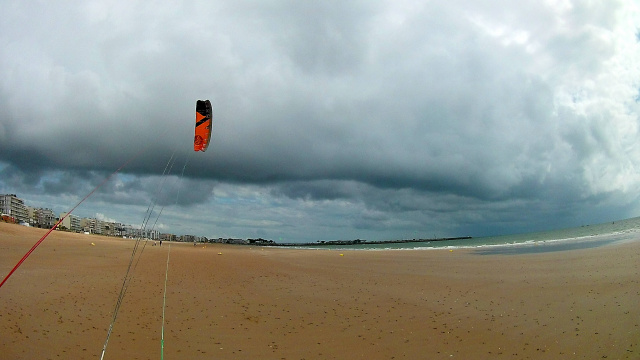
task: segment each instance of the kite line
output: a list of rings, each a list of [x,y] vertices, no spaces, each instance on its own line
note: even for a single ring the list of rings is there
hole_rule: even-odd
[[[149,204],[141,226],[141,234],[136,239],[125,275],[123,281],[118,298],[115,305],[112,318],[103,347],[100,359],[104,359],[109,340],[113,330],[118,313],[127,291],[129,284],[133,278],[133,274],[138,265],[146,244],[148,240],[144,235],[158,200],[159,195],[162,191],[168,175],[175,164],[175,150],[171,155],[163,171],[162,175],[163,179],[158,188],[152,200]],[[139,253],[138,250],[143,237],[146,239]],[[162,211],[161,209],[156,219],[156,223]],[[137,260],[133,263],[138,252]]]
[[[166,164],[162,176],[162,180],[151,202],[150,202],[141,226],[141,235],[136,240],[123,281],[118,299],[114,308],[112,320],[110,324],[102,351],[100,359],[104,359],[109,340],[111,335],[121,306],[129,286],[142,255],[148,241],[146,237],[142,247],[138,253],[139,246],[145,232],[146,232],[155,208],[158,202],[159,196],[161,194],[167,179],[177,161],[175,156],[176,150],[174,150]],[[156,217],[155,221],[150,229],[154,229],[165,207],[162,206]],[[185,161],[180,178],[176,181],[182,180],[191,153],[190,152]],[[163,318],[162,337],[164,334],[164,303],[163,306]],[[178,202],[179,188],[176,198],[176,203]],[[165,280],[165,298],[166,296],[166,278]],[[164,341],[162,338],[162,349],[164,345]],[[168,259],[167,261],[167,274],[168,272]]]
[[[169,265],[170,253],[171,247],[171,243],[169,243],[169,248],[167,258],[167,262],[166,267],[164,288],[163,301],[162,315],[161,338],[161,360],[163,360],[164,356],[164,339],[165,317],[166,301],[167,285]],[[186,159],[181,172],[180,180],[183,180],[185,170],[189,161],[191,152],[190,152]],[[177,205],[179,197],[180,189],[179,187],[176,196],[176,200],[175,202]],[[159,215],[156,221],[157,222]]]
[[[166,270],[165,277],[164,290],[163,299],[162,318],[161,339],[161,360],[163,360],[164,346],[164,335],[165,315],[166,301],[167,283],[169,266],[169,262],[171,245],[169,242],[169,248],[167,258]]]
[[[149,147],[142,150],[133,156],[124,163],[106,178],[99,184],[89,193],[83,198],[69,211],[56,222],[51,229],[46,232],[32,247],[20,260],[13,268],[4,279],[0,284],[0,289],[5,283],[11,276],[33,252],[48,236],[52,232],[57,228],[60,223],[67,217],[81,204],[87,199],[95,192],[106,183],[122,169],[136,158],[146,151]]]

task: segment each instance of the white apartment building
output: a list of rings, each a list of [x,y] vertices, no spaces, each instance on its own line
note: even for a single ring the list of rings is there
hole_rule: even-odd
[[[16,219],[16,222],[21,223],[28,223],[29,218],[28,217],[27,208],[24,204],[23,200],[18,198],[15,194],[0,194],[0,213],[8,215]]]
[[[65,212],[60,214],[60,218],[67,217],[63,219],[63,220],[60,225],[67,229],[71,231],[78,232],[82,230],[80,223],[81,222],[81,218],[72,214],[71,214],[67,216],[68,213]]]

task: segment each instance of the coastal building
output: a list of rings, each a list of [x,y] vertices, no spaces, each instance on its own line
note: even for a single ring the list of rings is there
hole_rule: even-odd
[[[150,230],[135,228],[130,225],[123,226],[124,231],[123,232],[123,236],[130,238],[144,238],[154,240],[158,240],[160,237],[160,232],[157,230]]]
[[[28,206],[25,205],[25,206],[27,213],[27,217],[29,225],[32,226],[37,227],[37,219],[35,218],[36,216],[35,214],[36,208],[35,208]]]
[[[80,222],[81,218],[72,214],[71,214],[67,216],[67,212],[60,214],[60,218],[67,217],[63,219],[63,220],[60,225],[68,230],[76,232],[80,232],[82,228],[81,227]]]
[[[173,234],[167,233],[163,233],[159,235],[159,240],[166,241],[175,241],[177,240],[177,236]]]
[[[15,194],[2,194],[0,197],[0,213],[7,216],[12,218],[18,223],[28,223],[28,214],[27,209],[22,199],[18,198]]]
[[[80,225],[84,232],[94,234],[103,234],[104,232],[104,228],[105,222],[94,218],[82,218],[80,222]]]
[[[29,222],[31,226],[43,228],[51,228],[57,223],[57,219],[52,209],[44,208],[35,208],[27,207],[29,215]]]
[[[198,238],[196,236],[192,235],[182,235],[179,241],[184,242],[197,242],[198,240]]]
[[[115,236],[119,237],[125,235],[125,227],[123,224],[114,222],[105,222],[104,225],[104,235],[111,236]]]
[[[182,235],[177,237],[176,241],[181,242],[189,242],[189,243],[193,242],[200,243],[204,243],[209,241],[208,238],[202,236],[190,235]]]
[[[191,235],[186,235],[180,236],[172,234],[162,234],[157,230],[149,230],[136,228],[130,225],[124,225],[120,223],[102,221],[95,218],[81,218],[63,211],[57,219],[52,209],[45,208],[35,208],[26,206],[22,199],[18,198],[15,194],[0,194],[0,214],[2,221],[34,226],[44,228],[51,228],[57,223],[58,219],[62,219],[58,225],[57,229],[78,232],[84,232],[109,236],[113,236],[140,239],[181,241],[186,242],[215,242],[217,241],[206,237]],[[238,239],[225,239],[219,238],[217,242],[223,242],[239,244],[246,243],[246,240]]]
[[[129,238],[142,238],[142,231],[138,228],[136,228],[130,225],[125,225],[127,226],[124,226],[123,236]]]
[[[153,240],[158,240],[160,236],[160,232],[157,230],[147,230],[144,232],[145,238],[147,238]]]

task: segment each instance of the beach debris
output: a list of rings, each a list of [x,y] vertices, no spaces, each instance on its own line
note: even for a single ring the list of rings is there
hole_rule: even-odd
[[[219,252],[218,255],[222,255],[222,252]]]
[[[340,256],[344,256],[345,255],[341,253]]]
[[[95,243],[92,242],[91,245],[94,246],[95,246]]]

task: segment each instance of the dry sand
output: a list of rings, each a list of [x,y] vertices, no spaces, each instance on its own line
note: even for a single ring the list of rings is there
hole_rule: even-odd
[[[589,249],[525,255],[478,255],[469,250],[389,251],[353,251],[303,250],[220,245],[171,244],[168,278],[164,359],[600,359],[640,359],[640,240],[624,244]],[[0,359],[99,359],[134,242],[129,240],[56,232],[52,233],[0,290]],[[147,244],[119,313],[104,359],[159,359],[164,281],[169,245],[165,242],[162,247]],[[4,276],[46,231],[0,223],[0,277]]]

